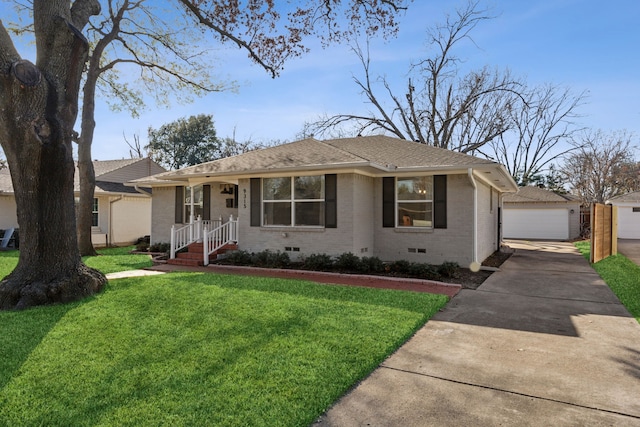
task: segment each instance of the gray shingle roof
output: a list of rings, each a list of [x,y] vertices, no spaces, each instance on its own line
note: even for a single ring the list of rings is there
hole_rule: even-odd
[[[356,167],[401,168],[435,168],[466,167],[485,165],[498,165],[494,162],[460,153],[386,136],[368,136],[321,141],[311,138],[246,153],[236,156],[217,160],[155,176],[160,179],[172,177],[177,178],[196,175],[206,175],[250,173],[288,169],[317,167],[322,168]]]
[[[519,187],[518,192],[506,194],[502,200],[506,203],[533,203],[537,202],[552,203],[557,203],[576,202],[577,200],[574,196],[567,194],[559,194],[549,190],[533,186]]]
[[[640,191],[635,191],[637,192],[632,192],[617,196],[610,199],[606,202],[611,202],[632,203],[640,203]]]
[[[478,177],[503,191],[516,191],[515,183],[503,166],[492,161],[448,150],[386,136],[367,136],[321,141],[311,138],[246,153],[148,177],[130,181],[128,185],[136,184],[150,186],[175,185],[184,185],[185,180],[207,178],[237,179],[243,177],[303,171],[330,171],[355,170],[375,176],[390,176],[402,172],[439,172],[466,173],[470,169],[474,169]]]
[[[119,160],[105,160],[107,161],[94,160],[93,162],[96,179],[96,190],[101,190],[105,192],[113,192],[122,193],[139,194],[134,188],[125,186],[121,184],[112,183],[108,183],[99,179],[101,176],[114,171],[138,162],[144,159],[123,159]],[[9,168],[0,169],[0,192],[9,193],[13,193],[13,188]],[[77,169],[74,175],[74,190],[79,192],[79,175]]]

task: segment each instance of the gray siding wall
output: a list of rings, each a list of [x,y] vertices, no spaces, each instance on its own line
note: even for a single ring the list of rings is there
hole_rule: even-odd
[[[215,220],[221,217],[225,223],[229,220],[230,214],[237,218],[238,214],[238,208],[226,208],[226,200],[230,199],[233,201],[235,194],[221,194],[222,189],[220,187],[220,182],[216,182],[211,184],[211,206],[210,204],[211,219]]]
[[[147,158],[138,162],[104,174],[95,178],[99,181],[104,181],[122,183],[149,176],[164,172],[167,171],[166,170],[149,159]]]
[[[156,187],[153,189],[152,206],[151,241],[151,244],[160,243],[169,243],[171,239],[171,226],[174,225],[175,215],[175,187]]]
[[[481,262],[498,249],[497,243],[498,225],[498,194],[487,185],[481,182],[476,181],[478,191],[477,195],[478,199],[478,232],[477,261]],[[491,193],[493,190],[493,198]]]
[[[250,191],[248,178],[239,181],[239,248],[251,252],[257,252],[268,249],[274,251],[285,252],[286,247],[292,249],[286,252],[295,260],[302,256],[321,253],[333,255],[337,255],[347,252],[351,252],[358,255],[371,255],[373,240],[370,222],[366,224],[373,214],[371,199],[372,179],[351,174],[340,174],[337,178],[337,228],[275,227],[250,227]],[[369,252],[360,252],[364,247]]]
[[[390,261],[403,259],[413,262],[422,262],[434,264],[439,264],[448,261],[454,261],[463,266],[468,266],[472,261],[473,223],[473,189],[466,174],[447,176],[447,229],[421,229],[386,228],[382,228],[382,178],[376,179],[375,188],[375,250],[374,255],[385,261]],[[409,248],[423,251],[423,253],[415,253],[409,252]]]

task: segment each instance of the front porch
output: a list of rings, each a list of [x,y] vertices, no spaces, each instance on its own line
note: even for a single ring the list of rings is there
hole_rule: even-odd
[[[204,220],[199,217],[190,223],[178,228],[174,224],[171,229],[170,256],[167,263],[177,265],[200,266],[206,266],[219,255],[229,250],[237,249],[238,219],[231,215],[226,223],[222,218],[215,220]]]

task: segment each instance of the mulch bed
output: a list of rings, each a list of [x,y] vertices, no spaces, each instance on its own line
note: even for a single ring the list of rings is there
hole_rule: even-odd
[[[220,264],[211,264],[206,267],[197,267],[181,266],[159,263],[147,269],[166,272],[175,271],[191,271],[226,274],[235,274],[292,279],[308,280],[319,283],[348,285],[432,293],[441,294],[453,297],[462,289],[476,289],[505,261],[511,256],[512,251],[497,251],[481,264],[489,269],[483,269],[478,272],[472,272],[466,268],[458,268],[450,278],[443,277],[441,281],[419,279],[407,277],[321,272],[304,270],[266,268],[226,265]]]

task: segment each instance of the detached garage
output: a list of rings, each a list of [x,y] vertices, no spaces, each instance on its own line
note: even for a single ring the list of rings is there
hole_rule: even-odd
[[[503,209],[502,230],[504,238],[544,240],[571,240],[580,236],[580,203],[573,196],[560,194],[544,189],[531,186],[521,187],[517,193],[506,194],[503,199]]]
[[[605,203],[617,206],[618,228],[618,238],[625,239],[640,239],[640,192],[632,192],[612,198]]]

